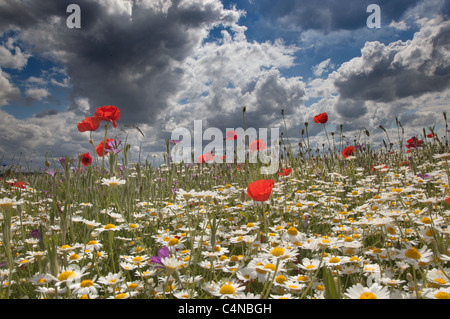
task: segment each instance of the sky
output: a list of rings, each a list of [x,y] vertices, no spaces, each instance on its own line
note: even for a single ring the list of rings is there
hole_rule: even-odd
[[[0,0],[0,158],[3,164],[32,162],[34,167],[43,165],[45,156],[74,157],[86,152],[93,152],[88,132],[79,132],[76,125],[103,105],[115,105],[122,113],[116,129],[109,127],[108,134],[131,145],[132,158],[154,158],[166,150],[166,141],[176,129],[182,127],[192,130],[195,120],[202,120],[202,128],[214,127],[223,131],[244,126],[242,108],[246,106],[245,125],[257,129],[278,127],[294,146],[299,142],[306,122],[311,143],[326,143],[323,126],[313,123],[313,116],[323,112],[328,114],[327,132],[338,135],[342,126],[346,143],[352,143],[364,127],[371,133],[361,141],[378,147],[387,135],[379,126],[386,128],[392,143],[398,140],[396,119],[403,125],[406,138],[423,135],[423,129],[434,127],[439,136],[445,134],[443,112],[450,110],[450,0],[282,0],[252,0],[234,1],[202,0]],[[72,4],[78,4],[80,28],[70,26],[74,11],[66,9]],[[104,132],[102,127],[91,135],[95,143],[102,141]],[[374,19],[379,18],[380,27],[369,27],[367,18]],[[379,5],[379,17],[371,16],[376,12],[366,9],[373,4]]]

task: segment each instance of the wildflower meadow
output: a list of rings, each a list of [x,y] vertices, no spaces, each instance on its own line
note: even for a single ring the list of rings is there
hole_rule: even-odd
[[[403,136],[401,123],[397,121],[399,133],[397,142],[383,127],[375,128],[386,132],[383,146],[375,148],[367,142],[371,132],[364,128],[351,144],[344,143],[342,135],[328,133],[325,125],[333,120],[323,113],[298,126],[300,140],[295,151],[287,136],[282,135],[279,144],[278,170],[272,174],[262,174],[263,161],[226,162],[212,151],[189,163],[172,161],[171,152],[179,141],[167,140],[164,163],[157,165],[148,161],[137,163],[130,162],[130,145],[116,135],[121,110],[114,106],[101,106],[93,115],[77,122],[79,134],[86,137],[86,152],[75,158],[46,156],[45,169],[26,174],[16,167],[2,170],[0,205],[1,240],[0,255],[0,297],[7,299],[345,299],[450,299],[450,192],[449,188],[450,160],[447,119],[444,112],[440,131],[424,129],[415,136]],[[308,130],[312,125],[321,126],[327,142],[320,147],[310,146]],[[250,154],[269,150],[264,141],[250,141]],[[93,141],[91,132],[104,130],[103,141]],[[225,138],[234,141],[238,135],[226,131]]]

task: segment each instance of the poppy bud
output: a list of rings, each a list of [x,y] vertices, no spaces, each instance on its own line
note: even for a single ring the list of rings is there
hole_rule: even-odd
[[[48,169],[51,165],[51,164],[47,159],[45,162],[45,165]]]

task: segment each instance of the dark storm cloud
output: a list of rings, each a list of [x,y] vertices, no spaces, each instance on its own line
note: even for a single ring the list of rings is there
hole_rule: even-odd
[[[91,1],[75,1],[81,7],[81,29],[71,29],[66,26],[66,20],[69,15],[65,10],[72,1],[47,1],[41,0],[24,4],[13,1],[8,2],[8,9],[13,15],[15,7],[24,14],[23,19],[14,20],[21,29],[21,38],[29,45],[28,49],[43,56],[59,60],[65,66],[72,85],[71,96],[75,100],[80,97],[88,98],[92,113],[96,107],[112,104],[122,109],[122,118],[124,122],[153,124],[159,113],[168,108],[167,99],[178,90],[179,80],[183,72],[179,65],[201,41],[207,29],[217,24],[233,22],[238,15],[234,10],[225,11],[219,2],[210,2],[194,1],[190,2],[174,1],[167,11],[154,9],[149,3],[134,4],[132,14]],[[72,103],[74,109],[78,104]]]
[[[373,4],[379,5],[381,10],[381,19],[382,25],[388,25],[392,20],[397,21],[409,9],[418,4],[421,0],[381,0],[377,1],[369,0],[353,1],[331,0],[315,1],[317,0],[288,0],[280,1],[262,0],[260,1],[255,1],[255,8],[267,19],[271,21],[275,24],[281,23],[282,26],[303,30],[318,30],[326,32],[341,30],[354,30],[360,28],[365,27],[367,18],[371,14],[366,12],[368,5]]]

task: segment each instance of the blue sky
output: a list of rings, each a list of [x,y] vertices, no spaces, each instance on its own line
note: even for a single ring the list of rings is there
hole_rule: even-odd
[[[448,0],[340,1],[286,0],[277,2],[266,0],[225,1],[213,0],[101,0],[63,1],[38,0],[27,2],[16,0],[3,0],[0,4],[0,126],[1,131],[0,154],[5,160],[17,154],[33,154],[34,162],[41,163],[47,151],[56,157],[66,155],[73,156],[90,150],[89,134],[77,132],[75,125],[102,105],[116,105],[121,111],[120,127],[110,133],[127,139],[134,152],[141,151],[141,159],[154,154],[159,156],[165,149],[165,141],[177,127],[191,128],[194,120],[203,119],[205,127],[232,128],[242,127],[242,107],[246,105],[248,125],[258,128],[282,126],[281,109],[285,111],[289,135],[295,143],[305,122],[311,122],[314,115],[326,111],[329,115],[328,131],[335,131],[342,124],[348,137],[355,136],[363,126],[372,132],[369,143],[380,144],[384,132],[376,128],[381,124],[396,134],[395,117],[401,120],[407,135],[420,135],[424,127],[443,125],[442,112],[448,110],[450,91],[450,25],[448,18],[450,5]],[[67,6],[73,3],[80,5],[81,29],[67,28]],[[366,21],[369,14],[366,10],[371,3],[380,7],[381,28],[368,28]],[[323,127],[309,126],[311,137],[320,143],[324,140]],[[125,124],[135,124],[145,133],[144,137],[126,128]],[[101,131],[93,133],[94,140],[99,141],[103,136]]]

